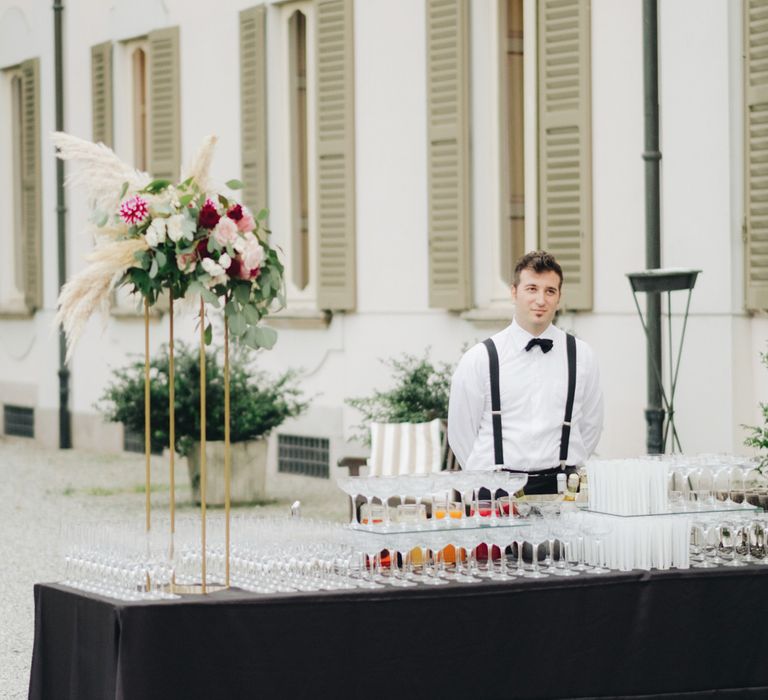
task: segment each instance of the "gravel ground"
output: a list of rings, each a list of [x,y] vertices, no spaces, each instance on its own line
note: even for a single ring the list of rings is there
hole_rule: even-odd
[[[63,524],[100,519],[136,518],[141,523],[144,516],[144,456],[128,454],[101,454],[76,450],[63,451],[44,449],[25,442],[0,438],[0,650],[0,700],[15,700],[27,697],[34,628],[33,583],[61,580],[63,573],[59,535]],[[168,461],[152,457],[153,513],[167,512],[168,494]],[[320,496],[313,499],[303,496],[302,511],[305,516],[342,520],[345,514],[343,501]],[[180,511],[192,512],[185,465],[177,463],[177,501]],[[287,500],[248,510],[266,514],[288,512]]]

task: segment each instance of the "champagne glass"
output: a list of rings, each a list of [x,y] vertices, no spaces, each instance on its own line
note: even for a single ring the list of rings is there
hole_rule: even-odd
[[[532,545],[532,563],[533,567],[531,571],[527,571],[522,575],[529,578],[541,578],[546,577],[550,574],[541,571],[539,568],[538,557],[538,550],[540,545],[547,539],[548,533],[548,528],[540,519],[532,521],[527,533],[527,541]]]

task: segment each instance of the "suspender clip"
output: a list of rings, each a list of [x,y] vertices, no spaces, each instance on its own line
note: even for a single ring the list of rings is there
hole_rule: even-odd
[[[502,415],[502,411],[500,410],[492,410],[491,413],[493,415]]]
[[[571,426],[571,422],[569,421],[563,421],[562,425],[570,427]]]

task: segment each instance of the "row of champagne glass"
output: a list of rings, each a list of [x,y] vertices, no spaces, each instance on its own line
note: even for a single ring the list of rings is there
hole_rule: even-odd
[[[751,564],[768,565],[768,514],[761,511],[752,513],[740,512],[707,514],[693,520],[691,528],[691,565],[695,568],[712,568],[717,566],[742,567]]]
[[[482,471],[478,470],[390,476],[354,477],[339,477],[336,484],[352,499],[353,524],[361,524],[362,518],[358,522],[356,505],[358,497],[363,497],[368,507],[367,511],[370,515],[364,524],[370,527],[376,525],[386,528],[406,521],[410,525],[421,520],[419,507],[424,500],[445,506],[442,510],[436,512],[432,524],[444,526],[451,524],[465,525],[473,504],[475,517],[480,518],[479,495],[482,489],[488,489],[493,500],[491,512],[496,513],[495,495],[499,490],[513,495],[527,484],[527,475],[494,470]],[[415,516],[407,508],[392,511],[390,500],[399,499],[401,506],[405,506],[408,499],[415,499]],[[448,510],[451,496],[455,491],[461,497],[461,507]],[[375,499],[383,508],[380,518],[373,517]],[[447,513],[448,517],[437,515]]]

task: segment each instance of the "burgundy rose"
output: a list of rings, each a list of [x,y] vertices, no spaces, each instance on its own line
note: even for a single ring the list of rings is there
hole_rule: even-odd
[[[243,217],[243,213],[242,208],[240,204],[236,204],[227,211],[227,217],[231,219],[236,222],[237,222]]]
[[[236,257],[232,257],[230,265],[227,269],[227,272],[230,277],[235,278],[242,278],[242,261]]]
[[[217,211],[215,206],[209,198],[200,210],[198,223],[201,228],[213,229],[218,223],[221,217]]]
[[[196,251],[200,258],[205,258],[212,257],[212,253],[208,248],[208,239],[203,237],[196,245]]]

